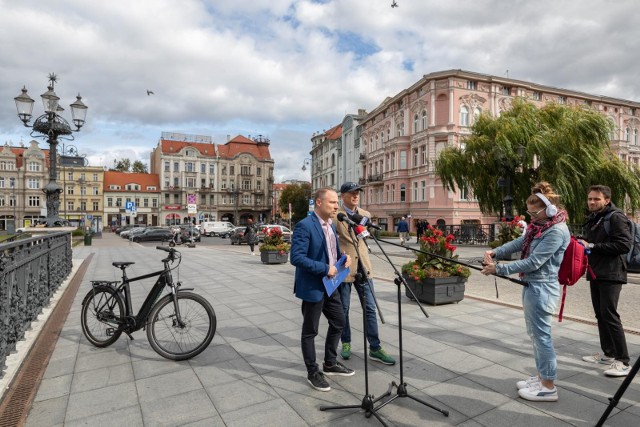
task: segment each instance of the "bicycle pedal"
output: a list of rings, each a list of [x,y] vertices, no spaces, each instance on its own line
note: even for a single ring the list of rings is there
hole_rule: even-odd
[[[134,340],[133,336],[129,333],[127,332],[124,333],[131,339],[129,340]]]
[[[106,331],[105,330],[107,336],[113,336],[115,332],[115,329],[113,328],[107,328]]]

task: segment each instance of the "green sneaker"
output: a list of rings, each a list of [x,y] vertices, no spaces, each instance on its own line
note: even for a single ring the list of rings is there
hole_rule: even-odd
[[[342,345],[341,356],[344,360],[348,360],[350,358],[351,354],[351,347],[350,343],[343,343]]]
[[[375,351],[370,350],[369,353],[369,358],[387,365],[395,365],[396,362],[394,358],[388,355],[382,347],[379,350]]]

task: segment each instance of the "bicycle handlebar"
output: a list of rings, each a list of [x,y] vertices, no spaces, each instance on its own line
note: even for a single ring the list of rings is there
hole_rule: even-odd
[[[167,248],[163,246],[156,246],[156,249],[171,253],[171,252],[175,252],[175,249],[171,248]]]

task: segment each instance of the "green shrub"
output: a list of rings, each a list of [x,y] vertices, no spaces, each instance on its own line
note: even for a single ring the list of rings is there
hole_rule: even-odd
[[[83,237],[85,234],[83,229],[79,228],[72,232],[72,236],[75,237]]]

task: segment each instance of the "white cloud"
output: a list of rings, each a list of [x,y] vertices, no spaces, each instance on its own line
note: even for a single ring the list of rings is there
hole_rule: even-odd
[[[92,2],[78,0],[20,1],[0,0],[0,79],[0,138],[15,141],[31,139],[16,117],[12,99],[25,84],[35,100],[46,88],[46,74],[55,72],[61,77],[56,87],[66,109],[79,91],[89,107],[86,126],[73,142],[93,160],[132,156],[148,162],[148,154],[164,130],[213,135],[217,143],[224,143],[227,135],[269,135],[278,179],[309,177],[299,169],[310,148],[311,133],[339,124],[344,114],[374,108],[386,97],[397,93],[428,73],[444,69],[458,68],[503,76],[508,68],[510,77],[637,101],[640,97],[640,82],[637,78],[639,39],[634,24],[640,17],[640,9],[633,0],[610,2],[587,0],[581,2],[484,0],[451,2],[398,0],[399,8],[392,9],[388,0],[232,0],[151,0]]]

